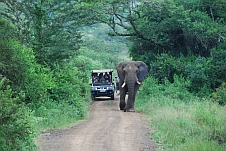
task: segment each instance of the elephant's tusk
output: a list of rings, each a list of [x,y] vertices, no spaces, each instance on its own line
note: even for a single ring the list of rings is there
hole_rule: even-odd
[[[122,88],[124,88],[126,84],[125,81],[122,86]]]
[[[142,84],[138,81],[137,82],[139,85]]]

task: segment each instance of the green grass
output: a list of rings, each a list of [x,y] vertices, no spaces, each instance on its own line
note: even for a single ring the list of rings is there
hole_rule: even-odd
[[[154,127],[155,131],[151,133],[151,136],[154,140],[158,146],[158,150],[181,151],[226,151],[226,107],[221,106],[206,99],[196,97],[186,91],[185,86],[185,81],[177,81],[173,84],[166,83],[165,85],[157,85],[154,79],[149,78],[145,81],[141,91],[138,93],[135,105],[136,110],[143,113],[147,115],[150,125]]]
[[[90,103],[88,100],[91,100],[87,98],[87,100],[88,101],[81,100],[77,100],[80,104],[76,106],[64,101],[60,102],[48,100],[45,102],[40,103],[40,106],[36,105],[35,115],[36,117],[36,126],[39,132],[48,131],[55,129],[64,128],[65,128],[69,127],[73,125],[77,122],[86,118],[88,116],[85,114],[89,113],[87,112],[89,109]]]

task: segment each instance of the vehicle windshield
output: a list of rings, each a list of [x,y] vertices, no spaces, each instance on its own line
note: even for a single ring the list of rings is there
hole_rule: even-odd
[[[91,72],[92,76],[92,84],[99,85],[105,84],[112,83],[112,74],[113,70],[108,70],[104,69],[106,70],[94,70]]]

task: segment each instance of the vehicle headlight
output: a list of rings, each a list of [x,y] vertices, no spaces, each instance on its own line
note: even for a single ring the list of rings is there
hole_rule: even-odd
[[[91,89],[92,90],[96,90],[96,87],[92,86]]]
[[[115,88],[111,87],[107,87],[107,90],[113,90]]]

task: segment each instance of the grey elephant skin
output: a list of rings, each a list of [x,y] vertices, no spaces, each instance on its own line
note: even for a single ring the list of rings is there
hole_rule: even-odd
[[[120,79],[119,85],[120,95],[120,105],[119,103],[120,110],[124,110],[124,112],[135,112],[134,107],[134,105],[136,94],[140,86],[143,81],[148,75],[148,67],[144,62],[140,61],[128,61],[126,62],[120,62],[118,66],[117,67],[117,72]],[[126,94],[128,94],[128,99],[126,104],[125,99]]]

